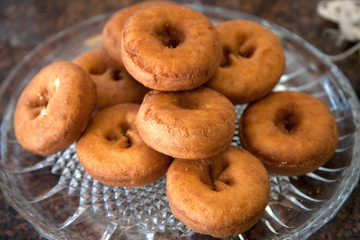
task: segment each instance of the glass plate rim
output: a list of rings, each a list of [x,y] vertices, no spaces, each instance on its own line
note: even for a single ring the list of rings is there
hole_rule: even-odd
[[[323,63],[329,66],[331,71],[340,79],[338,82],[343,89],[352,90],[347,92],[347,99],[350,103],[352,108],[352,113],[355,120],[359,121],[360,103],[348,79],[336,65],[329,60],[327,56],[314,46],[304,39],[288,30],[275,23],[270,22],[264,19],[248,13],[221,7],[206,5],[190,4],[188,5],[202,12],[215,14],[220,11],[224,12],[229,16],[241,15],[260,22],[266,26],[278,31],[283,32],[290,36],[295,40],[302,43],[304,47],[311,50],[317,57],[322,59]],[[355,187],[358,183],[360,175],[360,158],[356,158],[352,163],[353,167],[350,173],[346,175],[347,179],[352,181],[342,181],[342,187],[347,182],[352,183],[339,189],[340,194],[335,196],[335,193],[330,199],[340,196],[332,202],[331,211],[324,212],[312,220],[309,225],[296,234],[292,234],[288,236],[283,236],[290,239],[294,239],[300,237],[307,238],[315,232],[334,217]],[[16,64],[11,70],[0,85],[0,100],[3,100],[4,94],[6,90],[17,71],[27,63],[37,53],[50,44],[69,33],[107,18],[111,16],[116,11],[112,11],[88,19],[59,31],[57,34],[41,42],[24,57],[23,60]],[[27,212],[10,190],[8,186],[3,181],[6,177],[6,173],[0,169],[1,175],[0,187],[9,204],[13,207],[30,222],[35,229],[44,236],[50,239],[57,239],[50,234],[49,229],[43,222],[39,223],[37,218]],[[356,147],[360,144],[356,140],[354,151],[360,152]],[[1,131],[4,127],[4,116],[2,115]],[[359,136],[359,130],[357,127],[356,135]],[[323,218],[325,221],[318,221]]]

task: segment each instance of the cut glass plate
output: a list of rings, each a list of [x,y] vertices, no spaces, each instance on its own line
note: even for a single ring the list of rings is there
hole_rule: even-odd
[[[50,239],[211,239],[211,237],[194,233],[172,215],[166,196],[165,177],[146,187],[134,188],[108,187],[92,179],[80,165],[75,152],[75,143],[64,151],[45,158],[36,156],[23,150],[16,140],[13,128],[13,116],[16,102],[22,90],[30,79],[43,67],[57,60],[69,60],[86,51],[101,46],[101,29],[112,13],[108,13],[83,22],[60,32],[54,37],[42,43],[32,51],[16,66],[2,83],[0,97],[2,108],[1,140],[0,185],[9,203],[19,211],[41,234]],[[270,174],[271,186],[270,200],[261,219],[253,228],[242,234],[228,239],[305,239],[331,219],[337,212],[358,182],[360,161],[359,154],[359,102],[353,89],[344,75],[326,56],[303,39],[276,25],[254,16],[240,12],[206,5],[192,5],[198,10],[208,16],[214,24],[233,19],[247,19],[260,23],[272,30],[281,40],[286,53],[286,69],[275,91],[291,90],[309,93],[323,100],[330,108],[336,119],[339,130],[339,144],[334,156],[326,165],[307,175],[296,177],[285,177]],[[241,147],[237,129],[232,144]],[[245,106],[235,105],[238,120]]]

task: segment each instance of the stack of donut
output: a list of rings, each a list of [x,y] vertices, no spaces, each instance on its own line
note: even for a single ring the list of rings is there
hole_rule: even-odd
[[[268,171],[284,175],[300,175],[315,170],[330,159],[337,145],[337,130],[335,120],[327,106],[319,100],[307,94],[294,92],[272,92],[284,70],[285,59],[280,40],[269,30],[254,22],[243,20],[228,21],[214,27],[208,18],[195,10],[172,2],[153,1],[137,4],[120,10],[111,17],[104,27],[102,35],[103,48],[81,54],[71,62],[56,62],[46,67],[33,78],[21,95],[15,111],[14,126],[16,136],[20,144],[28,151],[45,156],[63,150],[76,140],[76,153],[84,169],[95,179],[107,185],[129,187],[145,186],[159,179],[167,172],[166,183],[168,200],[174,215],[194,231],[216,237],[226,237],[240,234],[255,225],[267,205],[270,191]],[[240,119],[239,134],[244,149],[230,145],[234,135],[236,115],[233,104],[249,104]],[[316,120],[321,127],[315,129],[311,127]]]

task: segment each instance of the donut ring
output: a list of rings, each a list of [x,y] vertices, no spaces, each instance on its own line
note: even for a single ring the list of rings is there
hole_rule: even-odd
[[[96,104],[97,108],[101,109],[121,103],[141,103],[145,95],[149,90],[135,80],[125,71],[118,70],[102,49],[97,49],[81,54],[72,61],[82,68],[89,74],[96,85],[97,93],[97,100]]]
[[[172,159],[148,147],[142,140],[137,132],[135,124],[136,115],[140,105],[129,103],[116,105],[105,109],[97,113],[93,118],[84,134],[78,141],[76,145],[76,152],[80,162],[86,171],[95,179],[107,185],[126,187],[133,187],[144,186],[155,181],[164,175],[168,168]]]
[[[207,86],[216,90],[228,97],[234,104],[241,104],[251,102],[261,98],[270,93],[279,80],[284,70],[285,64],[285,58],[283,49],[280,41],[276,35],[266,28],[257,23],[245,20],[234,20],[221,23],[215,27],[219,33],[224,53],[221,64],[212,80],[207,83]]]
[[[65,149],[76,140],[80,137],[81,133],[85,130],[95,105],[96,97],[96,90],[95,85],[87,74],[81,68],[70,62],[63,61],[53,63],[42,69],[28,84],[21,94],[16,106],[14,118],[14,128],[16,137],[21,146],[25,149],[33,153],[44,156],[50,155]]]
[[[222,95],[211,89],[202,87],[191,91],[179,92],[165,92],[151,91],[146,95],[140,108],[137,118],[137,127],[140,135],[146,144],[152,148],[167,155],[177,158],[197,159],[211,157],[225,150],[231,143],[235,129],[235,111],[231,102]]]
[[[122,9],[115,13],[106,23],[103,29],[102,34],[102,44],[105,51],[112,60],[116,63],[118,68],[122,71],[126,70],[123,64],[120,53],[120,44],[122,36],[122,30],[124,26],[127,19],[137,11],[148,7],[166,4],[176,4],[172,2],[158,1],[147,1],[145,2],[139,3]]]
[[[149,88],[161,91],[177,91],[194,89],[209,80],[214,74],[220,63],[222,51],[221,44],[216,31],[209,19],[200,13],[188,7],[177,5],[163,5],[144,9],[133,14],[127,21],[123,29],[121,48],[121,55],[125,66],[128,72],[137,80]]]
[[[268,170],[277,174],[291,176],[302,175],[315,170],[326,163],[333,155],[337,145],[338,139],[338,135],[337,126],[334,117],[328,107],[320,100],[310,95],[304,93],[287,91],[272,93],[263,99],[249,105],[244,112],[240,120],[240,124],[239,135],[243,146],[259,158],[264,164]]]
[[[226,151],[212,158],[195,161],[183,159],[175,159],[168,170],[166,179],[167,197],[174,216],[194,231],[199,233],[212,235],[214,237],[227,237],[237,235],[244,232],[253,226],[258,221],[267,205],[270,191],[269,177],[266,170],[263,165],[258,159],[248,152],[238,147],[230,146]]]

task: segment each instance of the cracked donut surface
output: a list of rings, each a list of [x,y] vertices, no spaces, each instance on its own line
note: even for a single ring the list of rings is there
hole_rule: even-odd
[[[210,158],[197,160],[179,159],[175,159],[168,170],[166,179],[167,195],[171,209],[175,217],[196,232],[211,235],[215,237],[224,237],[233,236],[244,232],[256,224],[263,212],[268,202],[270,188],[269,177],[266,170],[261,161],[247,151],[237,147],[231,146],[226,150],[217,156]]]

